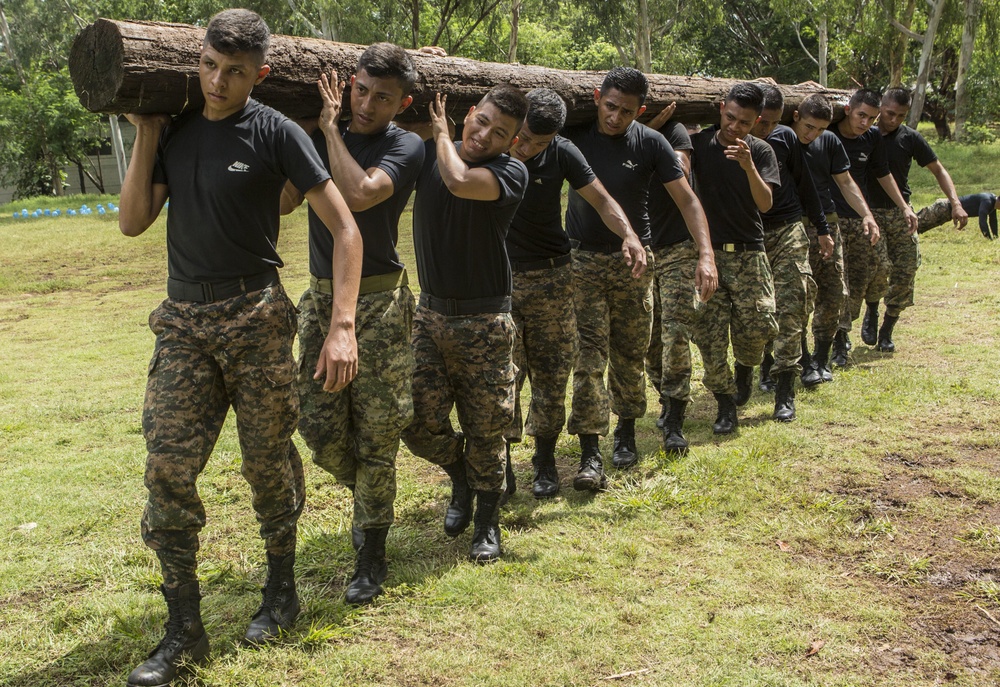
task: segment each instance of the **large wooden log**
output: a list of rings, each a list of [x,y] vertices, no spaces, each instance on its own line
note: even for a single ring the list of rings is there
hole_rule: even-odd
[[[163,112],[173,114],[203,105],[196,67],[205,29],[181,24],[100,19],[80,31],[71,48],[69,64],[75,90],[84,107],[91,111],[110,114]],[[413,120],[427,118],[426,108],[436,91],[448,94],[449,110],[459,118],[495,84],[507,82],[524,89],[547,87],[559,92],[569,106],[569,124],[584,121],[594,117],[593,89],[601,83],[605,72],[556,70],[537,66],[480,62],[462,58],[442,58],[413,52],[421,76],[414,90],[414,105],[401,118]],[[293,118],[315,117],[322,106],[315,83],[319,75],[335,67],[342,79],[352,74],[364,46],[275,34],[268,57],[271,73],[254,91],[254,97]],[[676,120],[693,123],[718,122],[718,102],[736,80],[651,74],[647,116],[652,116],[672,101],[677,101]],[[796,86],[778,85],[785,97],[787,117],[807,95],[819,92],[833,100],[839,115],[849,93],[808,83]]]

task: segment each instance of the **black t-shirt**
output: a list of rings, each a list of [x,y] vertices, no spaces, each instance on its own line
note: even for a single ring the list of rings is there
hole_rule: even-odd
[[[424,155],[423,140],[416,134],[405,131],[392,124],[382,133],[370,135],[351,133],[344,122],[340,129],[345,144],[352,158],[364,169],[378,168],[385,172],[393,182],[393,194],[386,200],[364,211],[353,213],[363,239],[364,249],[362,277],[391,273],[403,269],[396,250],[399,218],[412,192],[423,165]],[[310,273],[321,279],[332,279],[333,237],[314,211],[309,208]],[[330,165],[325,135],[318,128],[311,138],[325,165]]]
[[[850,161],[850,173],[859,188],[865,195],[866,200],[871,200],[868,193],[869,181],[876,184],[878,179],[890,174],[886,148],[881,135],[874,126],[857,138],[847,138],[841,134],[839,126],[835,125],[832,130],[843,144]],[[840,217],[851,218],[860,217],[850,206],[842,195],[838,186],[834,184],[831,189],[837,213]]]
[[[648,205],[651,233],[651,247],[658,248],[691,239],[690,233],[682,214],[670,195],[664,187],[664,182],[657,173],[651,181],[649,188]],[[691,139],[685,126],[679,122],[669,122],[658,131],[663,134],[674,151],[692,150]]]
[[[840,138],[827,129],[805,148],[805,155],[825,213],[830,214],[838,211],[834,202],[832,188],[837,185],[832,176],[841,174],[850,170],[851,164]]]
[[[672,148],[663,135],[637,122],[632,122],[621,136],[613,137],[601,134],[595,121],[592,125],[567,129],[564,134],[579,148],[608,192],[621,206],[633,229],[643,244],[647,246],[651,240],[647,202],[649,184],[655,172],[665,183],[681,178],[683,170]],[[567,217],[567,232],[571,238],[581,242],[583,246],[620,246],[622,240],[607,227],[598,212],[577,193],[571,189]]]
[[[463,300],[511,295],[512,288],[511,272],[505,245],[505,238],[511,221],[524,194],[529,174],[523,163],[505,154],[481,163],[473,163],[470,167],[486,167],[496,176],[500,187],[500,197],[493,201],[480,201],[458,198],[448,190],[440,175],[434,139],[427,141],[424,165],[417,182],[413,213],[413,233],[420,290],[436,297]],[[455,141],[456,149],[460,149],[462,143]]]
[[[750,243],[763,241],[763,226],[759,212],[753,197],[747,174],[737,161],[726,159],[725,148],[717,139],[718,125],[692,135],[693,152],[692,169],[695,190],[699,197],[706,214],[713,243]],[[780,185],[780,176],[775,153],[767,143],[749,134],[743,140],[750,146],[752,161],[763,181],[775,187]]]
[[[163,132],[153,173],[153,183],[167,184],[170,202],[167,219],[168,273],[171,278],[191,282],[210,282],[257,274],[283,264],[276,250],[279,228],[280,195],[287,179],[304,193],[330,177],[304,130],[276,111],[251,99],[242,110],[218,122],[205,119],[199,109],[179,117]]]
[[[820,236],[830,233],[811,172],[805,160],[804,148],[795,133],[790,127],[779,124],[765,140],[774,150],[780,171],[781,185],[773,190],[773,201],[771,209],[762,215],[765,220],[771,222],[788,222],[793,221],[806,213]]]
[[[578,189],[593,183],[596,177],[586,159],[574,144],[561,136],[556,136],[546,149],[524,163],[528,171],[529,181],[522,200],[512,221],[506,239],[506,244],[509,257],[512,262],[524,262],[551,258],[570,253],[569,239],[562,226],[561,194],[564,180],[568,180],[572,188]]]
[[[883,136],[882,139],[885,144],[891,173],[904,199],[908,203],[912,192],[907,184],[911,161],[915,160],[919,166],[925,167],[939,159],[920,133],[903,124],[893,132]],[[876,180],[869,176],[868,185],[868,196],[871,207],[880,208],[892,208],[897,207]],[[878,132],[877,127],[872,128]]]

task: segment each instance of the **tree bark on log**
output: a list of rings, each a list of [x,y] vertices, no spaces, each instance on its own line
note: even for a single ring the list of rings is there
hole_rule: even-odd
[[[177,114],[204,104],[198,80],[198,60],[205,29],[181,24],[100,19],[80,31],[70,51],[69,66],[76,93],[84,107],[93,112],[120,114],[129,112]],[[591,120],[596,112],[592,94],[606,72],[560,70],[528,65],[490,63],[455,57],[440,58],[411,51],[420,75],[413,92],[414,104],[399,119],[416,121],[428,119],[427,106],[437,91],[448,95],[448,110],[458,120],[494,85],[507,82],[525,90],[544,86],[557,92],[567,101],[569,125]],[[273,35],[267,62],[272,69],[268,77],[254,89],[253,97],[293,118],[317,117],[322,105],[315,83],[320,74],[335,68],[343,81],[353,73],[364,46],[300,37]],[[646,118],[654,115],[671,102],[678,102],[674,119],[689,123],[717,123],[719,102],[736,80],[650,74]],[[777,85],[784,95],[786,118],[808,94],[822,93],[832,100],[838,118],[850,92],[824,88],[812,82],[795,86]]]

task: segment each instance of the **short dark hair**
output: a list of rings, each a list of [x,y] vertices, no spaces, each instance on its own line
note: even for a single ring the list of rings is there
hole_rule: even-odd
[[[544,88],[536,88],[525,94],[529,105],[526,121],[528,127],[533,134],[546,135],[557,132],[563,127],[567,114],[567,107],[561,96],[555,90]]]
[[[862,104],[870,106],[878,109],[881,104],[881,94],[873,89],[863,88],[856,91],[851,97],[848,104],[852,109]]]
[[[725,103],[734,102],[741,108],[749,108],[755,110],[759,115],[763,108],[764,100],[764,93],[759,85],[751,82],[740,82],[731,87],[725,98]]]
[[[762,85],[761,89],[763,93],[763,105],[762,109],[767,110],[783,110],[784,106],[784,100],[782,92],[774,86],[769,85]]]
[[[820,94],[812,94],[804,99],[797,108],[800,117],[808,117],[828,121],[832,121],[833,117],[833,108],[829,100],[824,96]]]
[[[910,91],[901,87],[895,87],[889,89],[883,94],[881,102],[884,103],[892,102],[901,107],[910,107],[912,103],[912,97]]]
[[[627,67],[615,67],[607,73],[600,88],[600,92],[602,96],[610,89],[615,89],[626,95],[639,97],[639,106],[644,104],[648,91],[649,86],[647,77],[639,70]]]
[[[380,42],[370,46],[363,52],[358,61],[357,71],[363,70],[372,77],[381,78],[395,78],[402,88],[404,97],[409,95],[416,82],[418,76],[415,64],[409,53],[401,47],[389,42]]]
[[[270,32],[268,25],[257,13],[244,9],[228,9],[220,12],[213,16],[208,25],[203,43],[224,54],[232,55],[238,52],[250,53],[255,56],[261,65],[265,62],[269,48]]]
[[[485,103],[493,103],[500,112],[517,120],[517,128],[512,134],[517,134],[523,124],[528,108],[528,102],[523,92],[519,89],[509,84],[500,84],[491,89],[482,99],[478,106],[482,107]]]

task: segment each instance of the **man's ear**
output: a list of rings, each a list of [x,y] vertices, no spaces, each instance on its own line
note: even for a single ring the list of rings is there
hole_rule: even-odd
[[[270,71],[270,66],[265,64],[260,67],[257,77],[255,81],[255,85],[257,85],[263,81]]]
[[[793,122],[797,122],[800,120],[800,116],[798,110],[794,110],[796,111],[793,111],[793,116],[792,120]]]
[[[593,92],[593,99],[596,105],[599,101],[601,97],[601,93],[600,88],[595,88]]]
[[[350,84],[353,88],[354,82],[355,84],[356,75],[352,75],[350,78]]]
[[[410,94],[403,99],[399,108],[396,114],[399,115],[404,111],[413,103],[413,98]],[[352,86],[353,84],[353,76],[352,78]]]
[[[645,105],[642,106],[641,105],[637,112],[636,117],[640,116],[644,113],[646,109]]]

